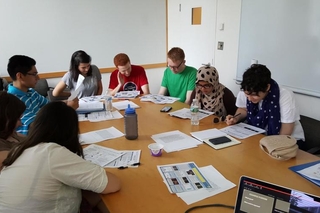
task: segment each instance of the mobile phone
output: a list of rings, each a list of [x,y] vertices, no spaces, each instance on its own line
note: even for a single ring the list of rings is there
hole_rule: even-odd
[[[209,143],[210,142],[215,145],[226,143],[231,141],[231,139],[225,136],[221,136],[221,137],[209,139]]]
[[[161,112],[168,112],[173,108],[169,106],[167,106],[163,107],[160,111]]]

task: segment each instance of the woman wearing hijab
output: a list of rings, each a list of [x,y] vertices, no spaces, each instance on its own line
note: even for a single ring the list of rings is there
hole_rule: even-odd
[[[196,93],[195,97],[198,101],[200,105],[200,108],[205,110],[214,112],[216,116],[220,117],[224,117],[228,114],[234,114],[236,110],[235,101],[235,97],[231,91],[219,82],[219,76],[216,68],[208,65],[199,68],[197,73],[196,82]]]

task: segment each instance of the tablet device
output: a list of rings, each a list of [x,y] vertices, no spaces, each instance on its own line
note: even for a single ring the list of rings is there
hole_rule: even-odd
[[[209,143],[210,142],[215,145],[221,144],[233,141],[231,139],[225,136],[222,136],[220,137],[209,139]]]

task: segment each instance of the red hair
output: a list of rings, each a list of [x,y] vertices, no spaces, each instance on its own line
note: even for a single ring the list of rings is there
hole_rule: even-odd
[[[124,53],[121,53],[117,54],[114,58],[114,63],[116,67],[120,66],[124,66],[125,65],[129,62],[130,62],[130,60],[128,56],[129,55],[127,55]]]

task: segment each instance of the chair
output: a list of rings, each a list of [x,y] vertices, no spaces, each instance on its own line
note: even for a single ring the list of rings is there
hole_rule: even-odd
[[[0,78],[0,91],[4,90],[7,91],[8,85],[8,83],[6,79],[4,78]]]
[[[40,94],[45,97],[47,97],[47,91],[51,90],[50,89],[50,86],[49,88],[48,83],[46,79],[39,79],[34,89]]]
[[[225,108],[226,108],[227,114],[232,115],[234,115],[237,109],[236,104],[235,106],[236,101],[236,97],[234,95],[231,90],[229,90],[226,86],[224,90],[223,100]],[[194,89],[191,95],[190,101],[192,102],[196,95],[196,90]],[[190,105],[191,105],[191,103],[187,103]]]
[[[300,121],[304,131],[305,137],[305,147],[304,147],[306,151],[312,154],[319,155],[320,155],[320,133],[319,135],[320,127],[320,121],[303,115],[300,116]]]
[[[50,102],[57,101],[67,100],[69,98],[65,96],[53,96],[52,91],[53,93],[53,88],[52,88],[47,91],[47,95],[48,99]]]

